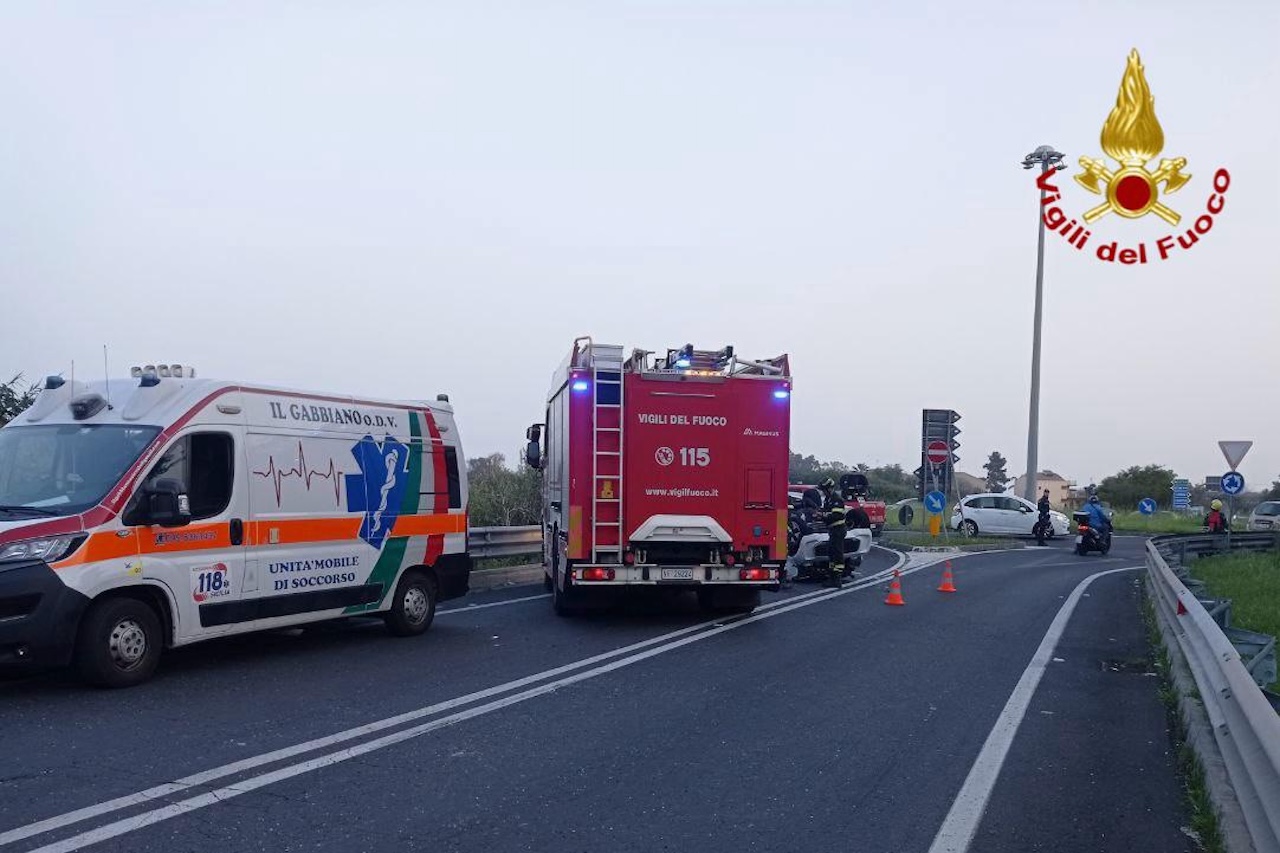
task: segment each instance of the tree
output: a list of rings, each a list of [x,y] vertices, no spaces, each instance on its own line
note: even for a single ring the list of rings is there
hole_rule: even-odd
[[[822,462],[812,455],[805,456],[792,452],[789,456],[789,470],[788,475],[790,483],[805,484],[817,484],[828,478],[838,480],[840,476],[850,470],[848,466],[840,462]]]
[[[998,452],[993,450],[983,467],[986,472],[986,478],[985,487],[987,492],[997,493],[1005,491],[1007,485],[1011,478],[1007,473],[1007,459]]]
[[[541,472],[528,466],[521,457],[516,470],[507,468],[503,454],[497,453],[485,457],[473,458],[468,461],[469,507],[470,522],[475,527],[536,525],[541,522]]]
[[[870,494],[873,499],[891,503],[916,496],[917,492],[916,478],[897,464],[893,464],[870,468],[859,466],[867,478]]]
[[[1133,466],[1103,479],[1098,486],[1098,494],[1101,499],[1111,504],[1113,508],[1121,510],[1135,509],[1139,501],[1148,497],[1154,499],[1158,506],[1168,508],[1171,503],[1171,484],[1176,475],[1173,470],[1157,465]]]
[[[24,383],[22,374],[18,374],[8,382],[0,383],[0,427],[2,427],[32,404],[39,390],[36,386]]]
[[[1262,500],[1275,501],[1280,500],[1280,478],[1272,482],[1271,488],[1262,495]]]

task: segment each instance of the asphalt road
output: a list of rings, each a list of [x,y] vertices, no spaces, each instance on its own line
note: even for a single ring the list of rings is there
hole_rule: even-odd
[[[554,616],[539,586],[497,591],[450,603],[426,637],[392,640],[375,624],[358,623],[219,641],[170,653],[154,681],[129,691],[89,691],[65,673],[0,683],[0,851],[385,851],[427,848],[464,851],[943,851],[1190,851],[1162,706],[1149,673],[1134,570],[1113,572],[1080,586],[1092,574],[1141,565],[1140,541],[1119,539],[1110,557],[1077,557],[1062,546],[955,558],[956,595],[938,594],[941,565],[903,566],[906,607],[887,607],[877,574],[898,558],[878,550],[863,568],[863,580],[836,593],[801,584],[771,596],[751,617],[709,622],[690,597],[638,599],[614,610],[568,621]]]

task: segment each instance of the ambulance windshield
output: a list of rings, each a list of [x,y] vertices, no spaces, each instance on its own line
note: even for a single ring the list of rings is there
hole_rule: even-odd
[[[32,515],[62,516],[78,513],[95,506],[119,480],[159,432],[159,427],[144,426],[60,424],[15,427],[0,430],[0,519]]]

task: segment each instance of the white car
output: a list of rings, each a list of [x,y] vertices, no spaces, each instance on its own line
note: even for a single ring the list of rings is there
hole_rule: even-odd
[[[1253,510],[1248,519],[1247,527],[1248,531],[1280,531],[1280,501],[1264,501]]]
[[[993,534],[1023,536],[1032,536],[1039,516],[1036,505],[1028,500],[1008,494],[979,494],[966,497],[955,507],[950,522],[951,528],[970,536]],[[1050,538],[1067,535],[1071,522],[1062,512],[1050,511]]]

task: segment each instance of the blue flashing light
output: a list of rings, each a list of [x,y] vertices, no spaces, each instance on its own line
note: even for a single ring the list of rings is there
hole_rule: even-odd
[[[773,396],[777,399],[787,399],[790,393],[788,389],[777,389],[773,391]]]
[[[675,360],[675,366],[682,369],[691,367],[692,363],[690,359],[682,357]]]
[[[589,387],[589,382],[586,380],[580,379],[574,381],[572,384],[572,391],[579,392],[587,391]]]

